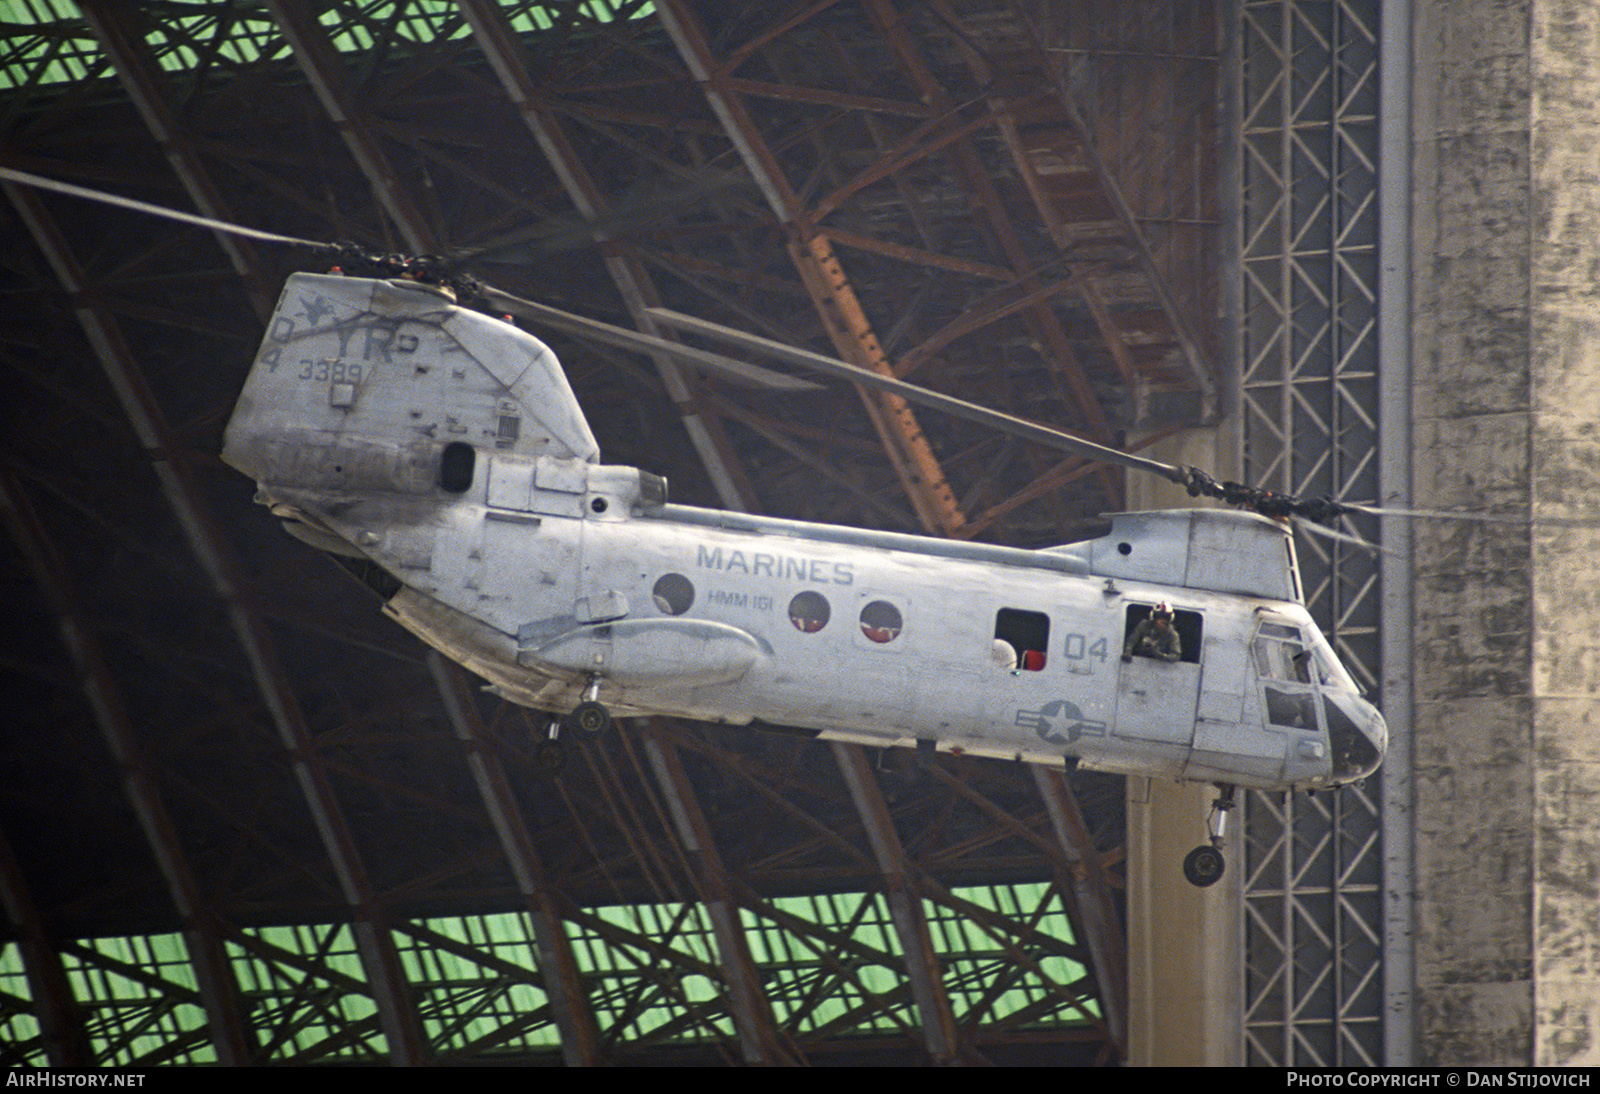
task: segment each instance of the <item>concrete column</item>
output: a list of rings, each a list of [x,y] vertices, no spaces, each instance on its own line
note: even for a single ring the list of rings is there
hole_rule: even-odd
[[[1240,842],[1236,835],[1241,805],[1234,809],[1226,848],[1228,871],[1217,885],[1201,890],[1186,883],[1180,865],[1186,852],[1204,842],[1206,819],[1215,788],[1131,777],[1128,781],[1128,879],[1130,1035],[1129,1064],[1144,1066],[1238,1066],[1241,1062],[1241,938]]]
[[[1210,785],[1180,785],[1160,780],[1129,778],[1127,791],[1128,853],[1127,869],[1129,997],[1129,1063],[1148,1066],[1238,1066],[1242,1061],[1241,841],[1242,792],[1229,820],[1227,870],[1222,881],[1207,889],[1196,889],[1184,880],[1181,864],[1186,853],[1205,841],[1210,803],[1218,794]],[[1219,429],[1186,431],[1144,451],[1154,459],[1206,469],[1219,478],[1238,479],[1237,413]],[[1127,495],[1129,510],[1191,507],[1196,504],[1182,489],[1154,477],[1129,475]]]
[[[1600,606],[1600,529],[1556,525],[1555,520],[1593,517],[1600,501],[1600,234],[1600,10],[1592,3],[1535,3],[1531,31],[1534,78],[1532,165],[1533,226],[1530,406],[1532,515],[1553,523],[1533,530],[1533,808],[1534,1065],[1600,1064],[1600,639],[1595,628]]]
[[[1523,522],[1487,525],[1428,522],[1416,526],[1416,1062],[1420,1064],[1600,1064],[1600,639],[1596,639],[1600,530],[1553,523],[1600,509],[1600,114],[1600,8],[1571,0],[1428,0],[1415,13],[1415,489],[1419,506],[1482,509]]]

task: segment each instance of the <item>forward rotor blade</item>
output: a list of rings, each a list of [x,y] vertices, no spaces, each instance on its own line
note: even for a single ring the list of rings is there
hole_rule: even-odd
[[[617,326],[516,297],[480,282],[478,286],[489,301],[508,312],[577,336],[644,353],[661,353],[689,363],[741,386],[787,393],[811,392],[821,390],[818,384],[662,338]]]
[[[942,394],[835,359],[667,309],[650,307],[646,313],[661,323],[776,358],[828,376],[897,395],[907,401],[1046,446],[1106,463],[1155,474],[1180,485],[1190,485],[1190,477],[1185,469],[1113,449],[1049,427]]]
[[[1292,519],[1296,527],[1308,534],[1345,543],[1371,554],[1388,554],[1393,555],[1397,553],[1360,537],[1320,524],[1303,517],[1296,516]]]
[[[1499,516],[1472,512],[1426,509],[1395,508],[1371,506],[1354,503],[1340,503],[1347,509],[1379,517],[1389,516],[1393,517],[1454,520],[1527,526],[1582,527],[1600,527],[1600,518],[1524,517]]]

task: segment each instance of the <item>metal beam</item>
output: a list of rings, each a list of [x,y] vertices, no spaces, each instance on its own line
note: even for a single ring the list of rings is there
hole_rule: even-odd
[[[356,916],[355,934],[388,1043],[398,1062],[413,1064],[425,1061],[425,1043],[391,935],[381,925],[381,915],[353,836],[326,774],[315,761],[315,745],[294,690],[280,662],[270,631],[247,597],[247,585],[231,546],[215,525],[201,489],[190,468],[170,456],[182,448],[137,366],[117,321],[100,300],[55,222],[34,192],[9,182],[2,185],[69,297],[83,329],[153,465],[164,492],[211,583],[227,609],[231,626],[250,663],[255,682],[282,740],[345,897]]]
[[[195,142],[166,100],[157,66],[141,33],[132,23],[132,6],[110,0],[82,0],[79,7],[149,130],[201,215],[230,223],[236,219],[210,177]],[[270,317],[277,293],[264,273],[252,243],[233,233],[219,231],[212,233],[240,277],[259,319]]]
[[[1063,772],[1037,765],[1031,768],[1035,786],[1049,813],[1057,841],[1071,861],[1071,876],[1077,909],[1099,989],[1104,1016],[1120,1058],[1127,1058],[1128,1034],[1127,932],[1118,911],[1102,856],[1091,837],[1070,784]]]
[[[683,60],[775,214],[793,233],[788,251],[838,352],[861,367],[889,377],[893,370],[831,245],[790,185],[738,95],[726,86],[727,75],[720,70],[696,17],[683,0],[662,0],[655,9]],[[958,531],[966,521],[910,405],[895,394],[862,392],[862,398],[925,528],[949,535]]]
[[[985,216],[1020,285],[1032,303],[1023,317],[1044,349],[1063,404],[1076,410],[1092,435],[1102,443],[1110,443],[1116,438],[1082,365],[1072,347],[1058,314],[1048,303],[1052,287],[1044,283],[994,185],[991,174],[967,132],[953,143],[952,151],[966,181],[968,190]],[[905,29],[902,14],[885,0],[868,0],[867,7],[880,31],[891,44],[924,98],[951,113],[957,113],[957,105],[934,77]],[[1096,468],[1106,497],[1114,507],[1121,507],[1120,479],[1108,468]],[[994,111],[992,101],[982,120],[1001,131],[1005,118]],[[1029,102],[1026,98],[1010,104],[1011,111],[1020,110]]]
[[[606,198],[565,136],[558,117],[538,104],[545,100],[523,60],[523,54],[501,8],[487,0],[457,0],[460,7],[505,90],[576,209],[594,228],[595,243],[604,245],[610,234],[600,227],[610,216]],[[650,356],[724,507],[745,513],[758,508],[756,491],[718,420],[701,416],[696,400],[678,364],[664,354],[655,353]],[[647,308],[661,305],[661,297],[643,264],[601,247],[605,265],[637,328],[649,336],[668,337],[647,313]]]
[[[291,44],[295,60],[383,206],[399,230],[410,252],[418,255],[438,252],[438,241],[395,172],[362,101],[350,82],[342,60],[306,0],[266,0],[265,6],[273,14],[286,40]]]
[[[1074,286],[1070,280],[1038,284],[1030,290],[1019,292],[1015,284],[1004,286],[973,302],[969,309],[902,355],[894,370],[896,376],[905,379],[927,362],[941,349],[1007,316],[1030,309],[1054,296],[1062,294]],[[1104,429],[1098,431],[1097,439],[1103,442],[1106,438]]]
[[[1061,64],[1052,59],[1042,43],[1035,38],[1034,44],[1041,56],[1041,65],[1047,74],[1063,115],[1073,131],[1099,187],[1110,203],[1120,227],[1132,246],[1137,261],[1158,301],[1181,348],[1190,373],[1201,392],[1206,422],[1213,423],[1218,411],[1218,389],[1215,366],[1192,331],[1186,317],[1177,305],[1134,213],[1103,157],[1067,83]],[[1030,34],[1036,34],[1036,28],[1028,24]]]
[[[801,1063],[794,1048],[780,1034],[739,918],[739,906],[712,833],[676,749],[654,718],[650,720],[644,744],[650,765],[666,798],[674,828],[689,857],[692,876],[710,919],[741,1048],[747,1063],[762,1065]]]
[[[546,877],[544,867],[503,765],[489,744],[484,726],[465,673],[435,651],[428,653],[429,667],[456,735],[467,747],[467,762],[529,911],[540,958],[539,965],[560,1038],[563,1057],[569,1066],[594,1066],[603,1063],[598,1032],[592,1010],[587,1006],[584,986],[573,950],[562,923],[557,898]]]
[[[96,1062],[85,1024],[83,1010],[74,1000],[59,953],[48,937],[30,888],[8,840],[0,832],[0,899],[16,934],[30,997],[33,1003],[47,1062],[54,1067],[91,1068]]]
[[[184,852],[177,829],[161,795],[153,770],[135,731],[124,696],[91,629],[84,623],[65,565],[36,512],[10,476],[0,472],[0,509],[36,580],[57,614],[59,632],[77,669],[83,693],[120,767],[124,789],[164,876],[175,906],[184,922],[184,934],[219,1063],[238,1066],[253,1063],[254,1043],[222,943],[218,920],[204,898]]]
[[[1238,316],[1243,480],[1286,493],[1393,500],[1407,488],[1410,377],[1405,333],[1410,331],[1409,283],[1397,263],[1412,246],[1404,221],[1409,191],[1386,156],[1404,156],[1411,131],[1399,115],[1379,116],[1380,104],[1401,111],[1409,82],[1379,78],[1382,44],[1366,4],[1251,0],[1228,7],[1237,22],[1238,52],[1232,71],[1238,100]],[[1247,794],[1238,829],[1257,864],[1243,890],[1247,945],[1242,1050],[1246,1063],[1382,1064],[1389,1049],[1410,1051],[1409,1033],[1390,1043],[1389,1008],[1409,1003],[1408,969],[1397,970],[1402,983],[1386,982],[1378,938],[1400,939],[1396,956],[1407,959],[1409,883],[1385,873],[1385,855],[1407,853],[1413,836],[1409,811],[1385,823],[1375,787],[1351,785],[1323,797]],[[1410,579],[1411,530],[1404,523],[1354,518],[1353,531],[1398,553],[1373,556],[1340,543],[1303,540],[1299,561],[1307,609],[1360,683],[1403,714],[1410,706],[1410,599],[1391,599]],[[1402,791],[1407,750],[1402,743],[1385,760],[1383,792]],[[1408,16],[1406,4],[1381,6],[1386,30],[1391,15]],[[1327,285],[1326,293],[1305,293],[1305,285]]]
[[[718,408],[723,416],[738,421],[765,439],[768,443],[809,467],[856,499],[862,507],[863,523],[867,523],[865,516],[869,511],[889,520],[892,526],[910,526],[913,522],[911,516],[875,492],[871,492],[842,472],[836,464],[807,450],[785,435],[787,424],[746,411],[709,395],[704,398],[705,403]],[[825,447],[839,447],[830,440],[823,442]]]
[[[927,1047],[936,1062],[943,1064],[981,1060],[976,1051],[961,1041],[921,901],[921,896],[881,791],[861,746],[836,742],[830,745],[869,837],[875,859],[882,872],[891,914],[904,957],[916,1007],[922,1020]]]

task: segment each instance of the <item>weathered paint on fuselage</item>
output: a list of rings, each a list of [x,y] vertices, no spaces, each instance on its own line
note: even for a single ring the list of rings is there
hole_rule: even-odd
[[[289,279],[228,428],[223,458],[260,484],[260,497],[298,537],[326,551],[370,559],[401,583],[385,610],[510,699],[551,713],[570,712],[590,690],[617,715],[663,713],[724,722],[770,721],[879,745],[924,742],[978,754],[1249,785],[1324,785],[1363,777],[1381,760],[1386,733],[1302,608],[1292,546],[1281,527],[1260,517],[1214,510],[1117,514],[1109,537],[1042,552],[665,506],[665,483],[634,468],[606,466],[555,357],[539,340],[505,322],[456,306],[448,291],[408,282],[297,274]],[[1171,662],[1122,655],[1133,627],[1160,600],[1174,607],[1183,656]]]
[[[593,675],[602,701],[619,715],[658,713],[736,723],[754,720],[819,730],[828,736],[890,746],[932,741],[943,749],[1057,764],[1070,756],[1099,769],[1267,785],[1322,782],[1329,775],[1326,727],[1263,727],[1261,691],[1246,652],[1263,613],[1309,627],[1303,607],[1292,603],[1090,575],[1087,555],[1024,551],[836,529],[832,540],[806,535],[807,526],[678,507],[631,513],[603,490],[588,492],[562,516],[547,512],[484,505],[479,487],[453,503],[431,546],[428,570],[397,571],[415,593],[456,610],[441,616],[402,595],[392,612],[420,635],[495,683],[509,698],[551,711],[571,710]],[[1202,648],[1178,664],[1122,658],[1130,613],[1164,600],[1194,619]],[[1001,612],[1025,613],[1045,621],[1036,656],[1013,667],[994,658]],[[748,637],[745,659],[706,651],[729,630]],[[604,516],[592,512],[595,498],[607,498]]]

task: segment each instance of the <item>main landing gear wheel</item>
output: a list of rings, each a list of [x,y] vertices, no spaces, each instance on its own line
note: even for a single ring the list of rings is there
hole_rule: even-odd
[[[580,703],[567,717],[566,725],[587,737],[598,737],[608,729],[612,720],[609,712],[604,705],[596,701],[591,700]]]
[[[589,738],[599,737],[611,726],[612,718],[606,707],[598,701],[601,679],[599,674],[591,675],[582,694],[582,700],[564,720],[562,724]]]
[[[1220,880],[1225,871],[1225,860],[1221,850],[1226,828],[1227,815],[1234,803],[1235,788],[1231,785],[1219,786],[1220,796],[1213,801],[1208,823],[1210,838],[1209,844],[1196,847],[1183,860],[1183,869],[1186,880],[1196,887],[1208,887]]]
[[[534,747],[533,760],[534,766],[540,775],[554,776],[563,770],[567,762],[567,750],[560,741],[553,739],[544,739],[537,742]]]
[[[545,736],[535,736],[532,741],[532,764],[535,772],[540,776],[549,778],[557,776],[566,766],[568,755],[568,748],[559,739],[562,727],[562,720],[552,718],[548,726]]]

